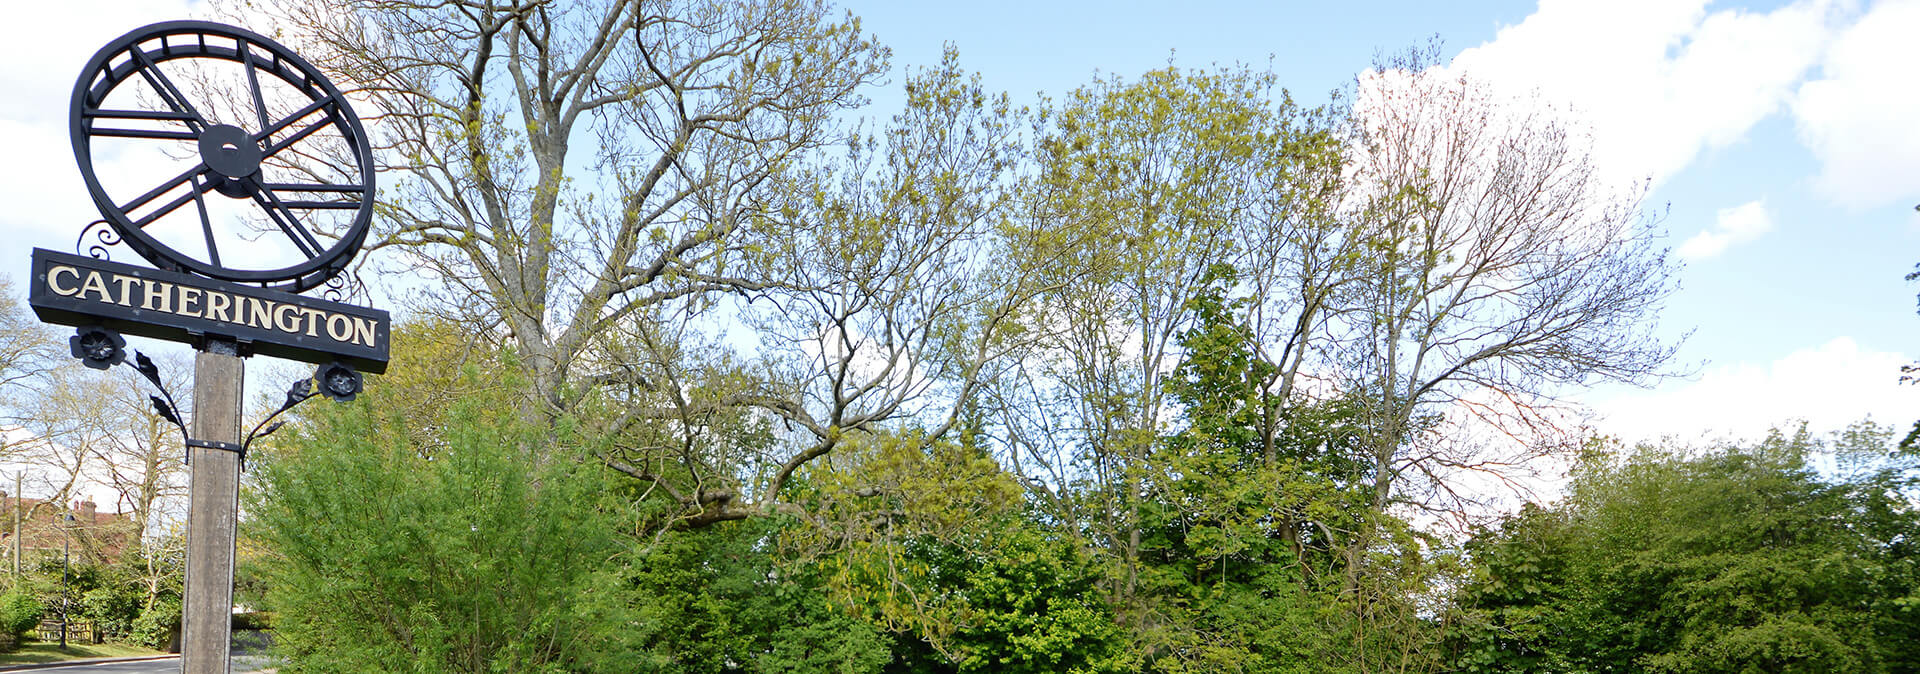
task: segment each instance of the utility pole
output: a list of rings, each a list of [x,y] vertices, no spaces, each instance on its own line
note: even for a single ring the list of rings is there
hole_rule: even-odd
[[[237,502],[241,455],[236,451],[189,445],[190,501],[183,623],[182,671],[186,674],[224,674],[229,671],[233,567],[235,554]],[[239,447],[244,364],[234,340],[209,338],[195,358],[193,437],[203,443],[224,443]]]

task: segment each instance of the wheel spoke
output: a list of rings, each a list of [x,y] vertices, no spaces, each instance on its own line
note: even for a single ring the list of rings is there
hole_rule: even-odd
[[[148,58],[144,50],[136,44],[129,50],[142,76],[156,91],[167,105],[179,113],[188,115],[187,124],[197,132],[206,126],[206,122],[152,60]]]
[[[203,231],[210,264],[215,267],[220,267],[221,263],[211,224],[207,207],[202,195],[207,188],[202,186],[199,177],[192,178],[194,187],[193,194]]]
[[[263,185],[250,179],[248,181],[254,187],[253,196],[279,228],[290,238],[298,249],[310,259],[317,257],[323,248],[315,238],[301,224],[295,215],[278,197],[274,192]]]
[[[193,179],[210,170],[204,163],[196,163],[193,167],[144,194],[131,201],[118,207],[123,215],[127,214],[187,181]]]
[[[94,118],[184,121],[196,119],[192,114],[179,112],[165,111],[125,110],[111,110],[96,108],[85,108],[82,112],[82,116]]]
[[[265,127],[258,133],[254,134],[253,139],[257,142],[265,140],[274,134],[302,119],[332,102],[331,97],[316,100],[287,116]],[[277,147],[283,147],[291,142],[284,141],[275,145]]]
[[[194,201],[199,199],[202,192],[213,188],[213,182],[200,183],[197,179],[197,175],[188,176],[195,180],[187,193],[165,204],[139,219],[132,222],[136,228],[144,228],[156,220],[172,212],[189,201]]]
[[[111,110],[87,107],[82,109],[81,115],[88,121],[86,131],[90,136],[182,140],[192,141],[199,137],[195,132],[158,129],[118,128],[102,128],[92,125],[95,120],[181,121],[191,124],[196,118],[190,113],[171,111],[125,110]]]
[[[140,129],[97,128],[93,128],[88,131],[89,135],[97,137],[116,137],[194,141],[200,137],[195,132]]]
[[[315,193],[333,193],[343,196],[359,195],[365,193],[365,187],[361,185],[341,185],[297,183],[266,183],[261,187],[278,192]],[[348,201],[323,201],[308,199],[282,200],[283,205],[291,209],[358,209],[361,205],[360,200]]]
[[[283,202],[287,208],[312,209],[356,210],[361,207],[360,202],[292,200]]]
[[[248,81],[260,126],[262,136],[255,141],[264,141],[271,142],[271,133],[266,130],[269,125],[266,108],[256,69],[254,53],[252,47],[244,41],[238,41],[237,43],[244,56],[243,60]]]
[[[365,191],[365,186],[356,184],[293,183],[262,183],[263,187],[281,192],[323,192],[356,193]]]
[[[264,149],[262,155],[263,160],[274,156],[282,150],[303,140],[314,133],[332,123],[331,118],[304,127],[271,146]]]

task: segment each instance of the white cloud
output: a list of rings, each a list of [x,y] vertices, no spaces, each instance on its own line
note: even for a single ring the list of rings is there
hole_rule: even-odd
[[[1537,11],[1519,24],[1502,29],[1491,42],[1462,52],[1450,67],[1488,81],[1513,96],[1536,91],[1548,102],[1569,105],[1593,126],[1597,167],[1614,183],[1650,177],[1656,184],[1678,172],[1704,150],[1738,142],[1755,124],[1783,108],[1796,85],[1818,60],[1843,9],[1830,0],[1805,0],[1763,14],[1736,9],[1708,13],[1702,1],[1646,0],[1598,2],[1542,0]]]
[[[1757,437],[1770,428],[1801,419],[1816,433],[1837,430],[1866,417],[1903,428],[1920,416],[1920,386],[1899,384],[1900,366],[1914,362],[1908,354],[1867,350],[1848,337],[1839,337],[1816,347],[1799,350],[1768,364],[1739,363],[1711,368],[1697,380],[1671,385],[1652,392],[1635,392],[1590,403],[1602,418],[1597,428],[1631,442],[1671,435],[1683,440]]]
[[[1866,208],[1920,198],[1920,111],[1920,86],[1914,85],[1913,70],[1920,57],[1920,0],[1907,0],[1879,3],[1835,41],[1822,64],[1822,78],[1802,84],[1792,104],[1801,138],[1822,164],[1814,186],[1834,202],[1853,208]]]
[[[1682,243],[1676,251],[1677,255],[1686,260],[1699,260],[1717,256],[1730,246],[1755,239],[1772,229],[1772,221],[1763,201],[1753,201],[1736,207],[1718,210],[1716,222],[1712,228],[1701,232]]]
[[[89,0],[85,1],[25,2],[7,6],[7,20],[0,23],[0,92],[0,138],[7,138],[12,159],[0,167],[0,203],[9,204],[0,214],[0,259],[23,265],[30,246],[67,250],[83,226],[99,217],[80,178],[71,149],[67,119],[74,80],[94,52],[134,28],[154,22],[195,17],[202,3],[182,0]],[[115,164],[120,158],[108,157],[104,163]],[[17,269],[0,269],[0,273],[17,273]]]

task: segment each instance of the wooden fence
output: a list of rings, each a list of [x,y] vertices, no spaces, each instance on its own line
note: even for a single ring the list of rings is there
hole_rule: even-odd
[[[73,621],[67,624],[67,642],[72,643],[97,644],[102,643],[100,632],[92,621]],[[37,627],[37,639],[43,642],[59,642],[61,634],[61,623],[57,620],[43,620]]]

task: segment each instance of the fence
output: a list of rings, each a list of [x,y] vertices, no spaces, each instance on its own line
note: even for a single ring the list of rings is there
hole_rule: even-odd
[[[102,643],[101,635],[96,624],[91,621],[74,621],[67,624],[67,642],[74,643],[97,644]],[[61,623],[57,620],[43,620],[37,627],[37,639],[44,642],[58,642],[61,637]]]

